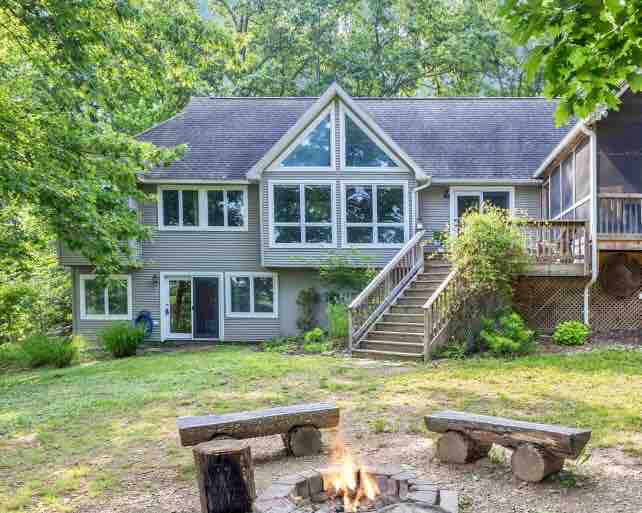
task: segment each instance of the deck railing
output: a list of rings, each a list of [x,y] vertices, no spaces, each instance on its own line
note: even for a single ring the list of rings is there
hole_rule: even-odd
[[[588,271],[591,260],[591,244],[590,225],[589,221],[571,220],[520,220],[518,225],[523,234],[529,259],[533,264],[574,264],[583,263]]]
[[[465,291],[460,276],[455,269],[448,276],[440,286],[435,291],[423,306],[424,314],[424,362],[430,358],[433,347],[444,340],[440,340],[447,335],[447,328],[455,312],[462,302]]]
[[[598,232],[601,234],[614,235],[642,235],[642,194],[634,193],[600,193],[599,198],[598,221]]]
[[[423,242],[424,232],[420,231],[411,239],[402,248],[395,256],[351,303],[348,310],[349,316],[349,345],[350,351],[355,347],[374,322],[378,319],[397,296],[408,286],[415,275],[423,270],[424,261]]]

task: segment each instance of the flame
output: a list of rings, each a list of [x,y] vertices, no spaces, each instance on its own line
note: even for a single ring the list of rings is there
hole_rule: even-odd
[[[352,455],[348,452],[343,444],[338,444],[331,459],[336,467],[336,471],[332,472],[329,476],[329,487],[328,492],[336,497],[341,497],[343,501],[344,511],[348,513],[357,511],[360,504],[365,498],[373,502],[380,493],[376,480],[369,474],[363,465],[357,466]]]

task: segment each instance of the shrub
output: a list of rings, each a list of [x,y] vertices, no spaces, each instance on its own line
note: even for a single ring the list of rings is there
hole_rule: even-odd
[[[79,349],[75,339],[67,337],[51,337],[41,334],[30,336],[20,344],[20,350],[22,362],[26,367],[33,368],[45,366],[52,366],[58,368],[66,367],[72,364],[78,357]]]
[[[325,334],[322,329],[318,327],[309,331],[304,334],[304,339],[305,343],[315,343],[323,341],[325,338]]]
[[[495,320],[484,320],[484,329],[480,332],[480,337],[487,349],[494,355],[499,356],[522,355],[530,353],[534,350],[534,332],[527,328],[522,318],[514,312],[501,315]]]
[[[437,358],[458,359],[462,359],[466,357],[467,351],[466,344],[456,339],[450,339],[449,341],[442,345],[437,348],[433,356]]]
[[[320,295],[313,287],[299,291],[297,299],[297,304],[299,308],[299,316],[297,319],[297,328],[304,332],[311,330],[317,325],[315,309],[320,300]]]
[[[344,301],[355,292],[363,290],[370,281],[376,276],[377,272],[375,268],[370,265],[370,257],[361,255],[358,251],[352,250],[349,255],[342,255],[332,254],[325,259],[319,267],[319,274],[322,286],[329,292],[327,294],[329,303],[336,303]]]
[[[518,226],[519,221],[512,218],[506,210],[492,207],[485,204],[483,214],[476,211],[470,211],[461,218],[458,234],[449,236],[447,243],[449,258],[466,283],[467,296],[480,296],[497,295],[504,303],[509,304],[512,293],[512,282],[517,275],[524,271],[527,264],[527,256],[522,234]]]
[[[143,342],[144,338],[144,330],[142,326],[136,326],[128,322],[124,321],[113,324],[99,332],[99,337],[108,352],[117,358],[121,358],[135,355],[138,348]]]
[[[553,341],[557,344],[567,346],[583,345],[586,341],[590,333],[590,327],[578,321],[567,321],[559,324],[556,329],[553,335]]]
[[[333,349],[333,345],[331,341],[327,340],[320,340],[322,341],[310,342],[305,342],[302,348],[305,353],[322,353],[330,351]]]
[[[348,309],[345,305],[339,304],[328,304],[326,311],[328,319],[329,337],[333,339],[347,339],[349,326],[348,315]]]
[[[298,337],[275,337],[261,343],[261,350],[268,352],[283,353],[296,351],[298,347]]]
[[[19,344],[15,343],[8,343],[4,344],[0,344],[0,369],[3,369],[15,367],[19,367],[23,364],[22,352]]]

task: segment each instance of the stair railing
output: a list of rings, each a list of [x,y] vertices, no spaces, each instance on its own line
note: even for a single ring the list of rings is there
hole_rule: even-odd
[[[424,231],[420,231],[406,243],[394,257],[377,275],[352,302],[348,308],[349,322],[349,350],[354,349],[373,324],[378,320],[388,307],[405,289],[416,275],[423,271],[424,263],[423,243]]]
[[[423,306],[424,314],[424,362],[429,359],[434,348],[441,343],[448,333],[448,326],[454,313],[461,304],[464,289],[460,274],[454,269],[439,287],[433,293]]]

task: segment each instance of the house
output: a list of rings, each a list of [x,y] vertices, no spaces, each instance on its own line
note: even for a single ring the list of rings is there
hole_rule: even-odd
[[[642,122],[642,104],[637,96],[624,91],[624,107],[617,113],[562,128],[553,127],[554,102],[539,98],[352,98],[335,83],[320,98],[193,98],[182,112],[138,136],[160,146],[188,145],[184,159],[140,176],[140,186],[157,200],[138,206],[141,222],[154,227],[154,236],[138,248],[141,266],[120,276],[108,291],[97,286],[89,261],[61,246],[60,261],[73,273],[73,331],[91,337],[114,320],[133,319],[142,311],[150,311],[154,320],[153,341],[178,340],[256,341],[296,333],[297,295],[302,289],[319,286],[317,267],[331,253],[351,255],[355,249],[383,270],[380,278],[357,298],[369,308],[352,305],[352,330],[355,348],[390,315],[407,315],[414,330],[400,329],[418,337],[391,341],[402,346],[429,344],[433,337],[423,325],[422,305],[446,279],[447,270],[425,268],[423,252],[434,250],[434,235],[455,224],[463,211],[490,202],[527,218],[556,220],[544,228],[536,222],[530,238],[535,271],[523,279],[523,289],[532,291],[543,279],[549,292],[539,305],[531,305],[531,319],[537,324],[537,312],[563,312],[557,317],[586,318],[591,307],[589,289],[597,286],[600,260],[611,251],[632,251],[642,248],[640,142],[635,137]],[[567,290],[569,279],[580,292],[573,308],[552,306],[550,290]],[[401,309],[404,294],[411,296],[413,287],[422,292],[406,310]],[[439,282],[418,278],[432,272]],[[396,352],[387,345],[381,352]]]

